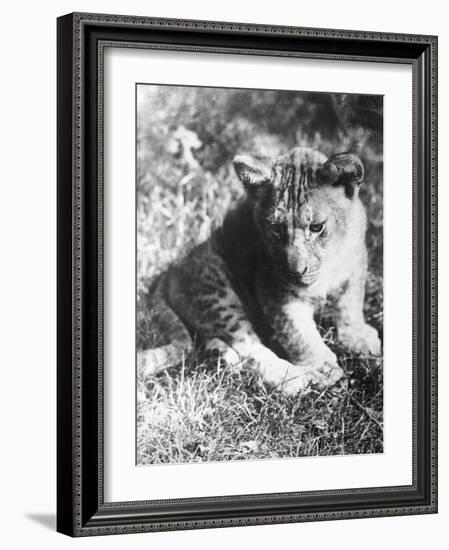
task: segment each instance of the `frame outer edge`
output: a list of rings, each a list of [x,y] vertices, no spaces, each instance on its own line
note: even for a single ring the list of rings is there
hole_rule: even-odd
[[[73,477],[73,496],[74,500],[73,517],[73,536],[82,536],[82,495],[81,491],[82,481],[82,461],[81,457],[82,449],[82,405],[81,401],[82,383],[82,364],[81,360],[82,344],[81,333],[82,329],[81,322],[82,316],[81,299],[82,289],[81,280],[82,260],[81,237],[82,228],[81,195],[82,161],[82,132],[81,128],[82,112],[82,89],[83,85],[81,77],[82,67],[81,57],[82,51],[81,19],[72,13],[73,39],[73,51],[72,55],[73,71],[73,110],[72,115],[73,123],[73,210],[72,214],[73,230],[73,264],[74,268],[73,279],[73,342],[73,399],[74,403],[73,418],[73,428],[75,445],[73,451],[74,468]]]
[[[72,354],[72,343],[73,325],[72,321],[73,303],[72,283],[74,266],[72,254],[73,246],[73,225],[72,221],[73,203],[72,187],[73,171],[73,137],[67,129],[73,127],[72,109],[73,105],[72,41],[73,37],[72,26],[72,15],[57,18],[57,40],[58,44],[57,59],[57,196],[57,312],[58,316],[57,329],[57,493],[57,531],[69,535],[74,535],[73,513],[74,502],[73,481],[74,472],[73,449],[75,445],[74,428],[73,378],[75,370]]]
[[[437,109],[436,80],[437,37],[431,36],[291,27],[181,20],[79,13],[75,13],[58,18],[58,30],[60,34],[70,20],[71,30],[65,37],[58,36],[58,48],[69,40],[73,66],[63,72],[60,61],[68,62],[68,58],[58,52],[58,101],[59,97],[59,86],[64,82],[67,86],[67,72],[72,71],[71,76],[73,93],[70,104],[73,134],[70,138],[72,193],[70,199],[70,213],[69,222],[62,220],[63,216],[58,215],[58,234],[62,228],[62,236],[58,236],[58,327],[68,315],[68,308],[60,300],[70,283],[72,289],[70,307],[71,324],[70,347],[70,378],[66,363],[67,353],[63,353],[61,344],[68,339],[66,332],[58,334],[58,456],[58,486],[62,479],[66,487],[68,477],[71,483],[70,497],[62,498],[58,487],[58,531],[74,536],[100,535],[137,532],[279,523],[397,515],[437,512],[436,491],[431,491],[432,498],[430,504],[419,506],[382,508],[353,511],[305,513],[283,515],[194,521],[134,524],[105,527],[83,526],[81,516],[81,292],[81,264],[82,260],[81,241],[81,87],[82,83],[81,74],[81,37],[83,24],[94,24],[159,26],[197,30],[210,30],[234,32],[254,32],[268,34],[303,34],[310,37],[390,41],[426,44],[431,46],[432,56],[431,70],[432,102],[431,126],[432,130],[432,157],[431,161],[432,195],[430,218],[432,226],[432,365],[432,402],[431,406],[432,438],[432,488],[436,487],[436,440],[433,436],[436,429],[436,316],[437,312],[436,293],[437,288],[436,271],[437,252],[436,239],[436,203],[437,199],[436,178]],[[70,226],[71,275],[70,282],[61,270],[61,257],[62,245],[68,243],[68,222]],[[58,148],[58,207],[67,183],[68,170],[63,171]],[[60,120],[60,109],[67,114],[67,102],[60,107],[58,102],[58,140],[68,147],[67,126],[63,129]],[[64,436],[62,427],[67,428],[67,403],[61,404],[62,399],[70,404],[70,429],[66,429]],[[61,381],[63,374],[72,384],[69,395],[66,385],[62,388]],[[63,475],[61,465],[69,462],[70,451],[70,472]],[[62,504],[71,505],[70,516]],[[68,439],[70,433],[71,445],[67,446]]]
[[[431,321],[432,330],[431,353],[431,441],[432,445],[431,485],[431,501],[430,506],[433,513],[438,513],[438,36],[432,36],[430,45],[431,65],[430,70],[431,104],[430,122],[431,126],[431,157],[430,161],[431,179],[431,210],[430,214],[431,230]]]
[[[212,30],[228,32],[249,32],[267,35],[272,34],[276,35],[301,34],[305,36],[338,39],[380,40],[410,43],[430,44],[437,37],[433,35],[427,35],[400,33],[356,30],[334,29],[315,27],[304,27],[280,25],[257,24],[244,22],[216,21],[189,19],[164,18],[132,15],[109,14],[85,12],[74,12],[70,14],[81,23],[99,23],[117,25],[139,25],[151,27],[178,28],[193,30]]]

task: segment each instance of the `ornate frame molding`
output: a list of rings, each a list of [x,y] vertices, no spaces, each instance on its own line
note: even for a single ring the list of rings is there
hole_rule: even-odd
[[[58,531],[75,536],[186,529],[428,513],[436,512],[437,508],[437,38],[432,36],[185,20],[78,13],[58,18],[58,324],[58,435]],[[331,511],[302,509],[293,513],[251,513],[246,505],[244,513],[234,506],[235,517],[197,517],[192,513],[190,519],[176,519],[176,514],[160,520],[154,520],[150,509],[155,501],[114,503],[104,503],[102,476],[103,379],[102,374],[102,285],[103,204],[102,200],[103,56],[104,46],[147,48],[239,54],[288,56],[411,64],[413,68],[414,142],[413,168],[414,188],[414,287],[418,286],[414,302],[414,415],[426,413],[414,428],[414,482],[412,486],[322,492],[257,495],[260,500],[298,496],[328,498],[329,503],[338,495],[343,498],[382,493],[397,496],[397,500],[358,508],[350,507]],[[86,343],[86,326],[93,321],[85,316],[86,297],[95,296],[98,326],[95,357]],[[185,506],[185,516],[191,504],[254,502],[254,494],[226,498],[182,499],[163,501],[164,505]],[[200,42],[213,35],[215,41],[226,35],[227,43],[221,46],[206,44],[196,45],[176,44],[176,31],[183,32]],[[87,101],[96,102],[97,119],[93,126],[99,138],[95,145],[89,135],[83,110]],[[86,199],[93,200],[86,190],[87,182],[93,179],[95,175],[96,217],[85,212]],[[302,41],[308,50],[282,49],[275,40],[283,37]],[[96,237],[96,270],[92,274],[92,251],[87,250],[83,236],[88,231]],[[83,419],[87,409],[97,415],[96,433],[86,431]],[[427,395],[430,405],[423,413],[417,390],[423,380],[428,384]],[[173,33],[173,42],[152,41],[151,30]],[[261,36],[268,47],[229,46],[228,42],[257,40],[262,45]],[[424,265],[423,250],[418,249],[418,239],[429,242],[428,264]],[[425,445],[426,467],[417,459],[418,445]],[[417,324],[418,307],[426,311],[424,326]],[[417,494],[412,504],[401,504],[407,492]],[[419,349],[429,363],[420,366],[420,375],[417,370]],[[95,362],[95,372],[87,375],[86,364],[89,360]],[[329,43],[339,43],[340,53],[329,53]],[[139,39],[132,41],[128,35],[140,30]],[[90,460],[86,452],[96,453],[96,460]],[[88,38],[98,30],[102,38]],[[429,428],[429,433],[422,433],[421,423]],[[98,88],[93,90],[94,75],[98,80]],[[67,138],[67,126],[70,122],[72,134]],[[142,31],[148,34],[148,40],[142,41]],[[418,284],[418,271],[423,281]],[[96,450],[91,447],[96,439]]]

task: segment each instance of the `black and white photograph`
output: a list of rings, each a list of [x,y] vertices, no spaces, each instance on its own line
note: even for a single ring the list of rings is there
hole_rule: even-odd
[[[268,536],[279,522],[289,538],[327,547],[339,540],[389,546],[391,527],[366,538],[368,522],[401,524],[405,547],[425,547],[438,520],[438,209],[438,38],[429,28],[408,28],[402,12],[386,22],[373,10],[371,31],[355,17],[360,11],[335,9],[327,20],[322,9],[308,28],[307,17],[278,19],[279,9],[257,22],[210,20],[206,11],[193,20],[187,17],[68,12],[57,19],[57,423],[57,532],[73,537],[148,534],[157,542],[163,531],[179,532],[185,547],[194,530],[243,527],[248,540],[217,537],[227,546],[255,546],[253,534],[263,527]],[[34,280],[42,263],[31,261],[41,244],[30,240],[34,208],[26,229],[26,245],[14,249],[38,269],[21,271]],[[30,385],[40,400],[52,406],[40,385],[41,369]],[[23,310],[15,303],[21,335],[20,351],[24,343]],[[20,453],[29,464],[30,449],[52,446],[39,436],[40,444]],[[283,539],[274,532],[268,547]],[[43,284],[32,284],[37,297]]]
[[[332,92],[197,87],[140,83],[136,85],[136,379],[136,465],[145,465],[383,453],[383,96]]]

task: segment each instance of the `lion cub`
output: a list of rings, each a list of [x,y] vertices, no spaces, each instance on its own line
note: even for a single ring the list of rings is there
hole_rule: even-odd
[[[381,346],[377,331],[365,323],[363,313],[367,260],[365,241],[366,215],[357,193],[364,176],[364,168],[358,157],[352,154],[338,154],[328,159],[320,152],[306,148],[296,148],[273,161],[265,157],[238,155],[234,160],[235,170],[246,191],[246,198],[227,214],[221,227],[206,241],[196,247],[184,258],[172,266],[157,279],[151,290],[149,304],[155,322],[166,339],[165,345],[138,353],[138,372],[141,380],[179,362],[193,350],[192,337],[209,349],[216,349],[228,364],[240,364],[243,360],[254,368],[268,385],[277,387],[293,395],[313,383],[322,388],[335,384],[344,374],[333,352],[323,343],[314,321],[314,310],[328,296],[335,298],[335,320],[339,340],[353,353],[379,355]]]

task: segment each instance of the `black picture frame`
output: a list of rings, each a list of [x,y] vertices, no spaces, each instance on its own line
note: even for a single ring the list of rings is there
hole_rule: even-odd
[[[58,334],[58,403],[57,530],[70,536],[79,536],[321,520],[428,513],[437,513],[437,37],[432,36],[305,28],[76,13],[58,18],[57,80],[58,84],[58,166],[57,266]],[[413,482],[410,486],[294,493],[133,502],[105,503],[103,496],[102,462],[103,458],[102,295],[102,124],[100,107],[102,99],[102,47],[112,43],[125,47],[135,45],[184,50],[222,51],[277,56],[291,55],[314,58],[403,63],[410,64],[413,70],[413,250],[413,338]]]

